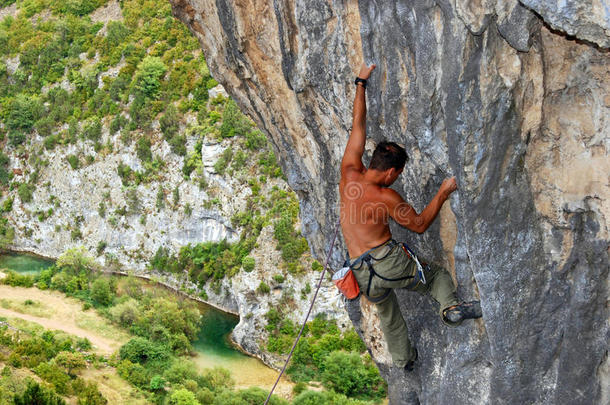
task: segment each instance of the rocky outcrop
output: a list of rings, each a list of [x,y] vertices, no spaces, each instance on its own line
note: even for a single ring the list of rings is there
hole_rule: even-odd
[[[212,73],[269,136],[279,156],[291,187],[300,195],[302,227],[318,259],[328,249],[338,214],[337,200],[338,166],[350,126],[354,75],[362,60],[379,65],[368,85],[368,135],[366,162],[375,142],[385,138],[405,144],[411,159],[395,187],[420,211],[430,199],[445,176],[456,175],[459,187],[435,224],[422,236],[393,227],[395,237],[407,239],[423,256],[444,263],[456,278],[462,298],[481,298],[484,319],[451,330],[442,326],[430,299],[399,290],[398,294],[412,339],[419,347],[420,359],[414,373],[407,375],[392,368],[376,319],[375,310],[364,298],[347,308],[389,384],[391,403],[467,404],[498,403],[574,404],[607,403],[610,398],[610,365],[608,361],[608,225],[609,211],[610,57],[607,50],[607,19],[602,1],[584,2],[595,6],[551,6],[551,2],[492,0],[482,2],[431,0],[369,2],[195,0],[172,0],[173,10],[199,38]],[[335,265],[341,261],[341,248],[332,255]],[[577,38],[564,36],[557,28]]]
[[[577,38],[591,42],[605,48],[610,47],[610,4],[605,0],[557,1],[554,2],[546,0],[520,0],[522,4],[529,8],[538,14],[552,27]]]

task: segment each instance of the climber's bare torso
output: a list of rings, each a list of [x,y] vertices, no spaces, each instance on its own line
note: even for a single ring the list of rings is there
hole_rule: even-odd
[[[386,190],[375,184],[367,183],[364,178],[364,173],[359,173],[356,169],[348,168],[342,175],[339,187],[341,202],[340,210],[341,226],[350,257],[358,256],[367,250],[381,244],[391,238],[391,233],[389,227],[389,213],[387,207],[383,202],[383,195]]]

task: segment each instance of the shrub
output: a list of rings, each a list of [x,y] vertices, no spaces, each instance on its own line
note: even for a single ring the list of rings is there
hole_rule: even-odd
[[[214,165],[214,169],[218,174],[223,175],[226,169],[231,161],[233,157],[233,151],[230,146],[226,149],[225,149]]]
[[[273,276],[273,279],[276,283],[280,284],[284,282],[285,278],[282,274],[277,274]]]
[[[99,141],[101,137],[102,131],[102,127],[101,120],[97,117],[93,117],[95,118],[88,119],[84,125],[82,135],[87,139],[94,141]]]
[[[110,133],[110,134],[114,134],[118,132],[120,130],[127,125],[128,121],[126,117],[125,117],[119,113],[115,117],[111,122],[109,129]]]
[[[42,115],[44,111],[44,107],[38,98],[29,97],[23,94],[19,94],[9,102],[6,114],[5,122],[9,130],[19,131],[21,133],[31,131],[35,123]]]
[[[266,294],[270,292],[270,287],[263,281],[261,281],[257,289],[258,292],[262,294]]]
[[[146,137],[142,137],[138,139],[136,145],[136,149],[137,155],[139,159],[145,162],[149,162],[152,160],[151,143],[150,139]]]
[[[370,399],[375,398],[379,398],[385,396],[385,387],[377,369],[370,364],[364,364],[359,354],[336,351],[326,357],[324,364],[324,371],[322,375],[322,381],[325,387],[348,396]]]
[[[128,300],[114,306],[109,310],[110,315],[113,320],[119,324],[124,327],[129,327],[135,323],[140,317],[140,312],[137,301],[131,298]]]
[[[59,394],[66,394],[68,393],[70,378],[67,374],[56,365],[52,363],[41,362],[33,371],[44,380],[50,383],[55,389]]]
[[[1,151],[0,152],[0,186],[4,186],[8,185],[10,178],[10,174],[8,170],[9,162],[10,164],[10,158],[5,154]]]
[[[187,139],[186,136],[182,135],[176,135],[172,138],[171,138],[169,142],[172,152],[180,156],[185,156],[186,154],[186,143]]]
[[[90,290],[90,295],[92,300],[99,305],[104,306],[108,306],[112,302],[113,298],[113,294],[111,290],[109,281],[104,278],[97,278],[92,284]]]
[[[168,69],[159,57],[146,56],[139,65],[134,80],[135,83],[134,94],[143,96],[147,98],[156,99],[158,95],[161,84],[160,80]]]
[[[56,261],[56,267],[61,270],[66,270],[67,274],[76,275],[82,272],[91,272],[97,269],[97,265],[93,257],[91,257],[86,249],[82,247],[71,248],[65,251]]]
[[[135,363],[135,364],[129,360],[126,359],[120,362],[117,368],[117,373],[123,378],[134,385],[143,388],[147,386],[149,382],[149,378],[147,374],[146,370],[142,365]]]
[[[32,201],[32,198],[35,187],[33,184],[27,183],[21,183],[18,188],[18,194],[20,198],[23,203],[27,203]]]
[[[145,363],[149,361],[166,361],[169,355],[166,347],[160,344],[154,343],[147,339],[140,337],[135,337],[130,340],[120,348],[119,353],[121,360],[128,360],[132,363]]]
[[[166,110],[164,115],[159,119],[160,128],[165,138],[168,140],[172,139],[178,132],[179,128],[180,119],[177,108],[173,104],[169,104]]]
[[[171,405],[200,405],[193,393],[184,388],[178,390],[173,392],[170,396],[169,403]]]
[[[233,100],[228,100],[225,106],[222,117],[222,123],[220,129],[220,134],[222,138],[232,137],[238,135],[242,136],[245,135],[251,126],[250,122],[245,115],[243,115]]]
[[[255,151],[260,150],[267,146],[267,140],[264,134],[257,130],[248,131],[245,136],[246,140],[245,145],[249,150]]]
[[[247,256],[242,259],[242,264],[244,271],[249,272],[253,271],[253,270],[255,267],[255,260],[254,258],[250,256]]]
[[[56,405],[65,405],[66,403],[63,399],[52,390],[41,385],[31,379],[27,379],[27,388],[21,393],[16,393],[13,399],[14,405],[29,405],[33,404]]]
[[[74,373],[86,367],[87,363],[81,353],[74,353],[67,351],[62,351],[55,356],[54,360],[56,364],[64,369],[70,375],[74,375]]]
[[[79,164],[80,164],[78,156],[72,154],[67,156],[67,160],[73,170],[75,170],[79,168]]]

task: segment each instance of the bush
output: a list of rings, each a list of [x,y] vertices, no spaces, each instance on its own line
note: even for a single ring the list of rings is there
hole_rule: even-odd
[[[125,117],[119,113],[115,117],[111,122],[109,129],[110,133],[114,135],[116,133],[120,130],[127,125],[128,121],[126,117]]]
[[[135,83],[134,94],[144,96],[145,98],[156,99],[158,95],[161,84],[160,80],[168,69],[159,57],[146,56],[139,65],[134,80]]]
[[[246,133],[245,137],[246,141],[245,145],[249,150],[256,151],[263,149],[267,146],[267,140],[264,134],[257,130],[253,130]]]
[[[27,379],[27,387],[24,392],[15,394],[13,401],[14,405],[30,405],[34,404],[55,405],[65,405],[66,403],[63,399],[50,389],[39,384],[31,379]]]
[[[69,389],[70,377],[62,370],[55,364],[51,363],[41,362],[33,371],[44,380],[50,383],[55,389],[59,394],[67,394]]]
[[[367,399],[380,398],[385,396],[385,387],[377,369],[370,364],[364,364],[360,356],[356,353],[350,353],[335,351],[326,357],[324,364],[324,371],[322,374],[322,382],[326,388],[351,397],[358,397]]]
[[[262,294],[266,294],[270,292],[270,287],[263,281],[261,281],[256,291]]]
[[[74,375],[74,373],[86,367],[87,363],[81,353],[74,353],[67,351],[62,351],[55,356],[54,360],[57,365],[62,368],[66,371],[68,375]]]
[[[149,162],[152,160],[151,143],[150,139],[146,137],[142,137],[138,139],[136,146],[136,150],[138,158],[144,162]]]
[[[251,127],[251,125],[247,117],[243,115],[233,100],[229,100],[225,105],[222,117],[222,123],[220,129],[220,134],[222,138],[232,137],[238,135],[243,137]]]
[[[93,301],[97,304],[103,306],[108,306],[112,302],[114,293],[112,293],[109,281],[104,278],[97,278],[92,284],[90,290],[90,296]]]
[[[149,361],[165,361],[169,357],[168,352],[165,346],[154,343],[147,339],[140,337],[135,337],[130,340],[120,348],[119,353],[121,360],[128,360],[133,363],[145,363]]]
[[[35,189],[35,185],[28,183],[21,183],[18,188],[18,194],[20,198],[23,203],[27,203],[32,201],[33,193]]]
[[[55,265],[59,270],[64,270],[71,275],[76,275],[83,272],[89,273],[97,269],[97,265],[93,257],[91,257],[86,249],[82,247],[71,248],[65,251],[57,260]]]
[[[22,275],[16,272],[12,271],[8,271],[4,270],[5,276],[4,278],[0,280],[1,283],[15,287],[32,287],[34,284],[34,278],[30,275]]]
[[[230,146],[226,149],[225,149],[214,165],[214,169],[218,174],[223,175],[226,169],[231,161],[233,157],[233,152]]]
[[[117,372],[121,377],[134,385],[138,387],[145,388],[149,383],[149,378],[147,374],[146,370],[142,365],[135,363],[135,364],[129,360],[126,359],[121,362],[117,368]]]
[[[169,142],[172,152],[180,156],[185,156],[186,154],[186,143],[187,139],[186,136],[182,135],[176,135],[172,138],[171,138]]]
[[[98,117],[93,117],[95,118],[88,119],[83,128],[82,134],[85,138],[96,142],[101,139],[102,130],[102,126],[101,121]]]
[[[173,104],[169,104],[166,110],[164,115],[159,119],[160,128],[166,140],[170,140],[178,133],[179,127],[180,119],[177,108]]]
[[[23,94],[19,94],[8,103],[8,107],[6,113],[5,124],[9,130],[19,131],[20,133],[29,132],[32,130],[35,123],[42,115],[44,111],[44,107],[38,98],[32,98]]]
[[[140,311],[138,306],[138,302],[132,298],[130,298],[123,302],[112,307],[109,311],[111,318],[122,326],[127,328],[131,326],[139,319],[140,315]]]
[[[170,396],[169,403],[171,405],[200,405],[196,398],[194,394],[186,389],[183,388],[173,392]]]
[[[9,162],[10,164],[10,158],[5,154],[1,151],[0,152],[0,186],[4,186],[8,185],[11,176],[8,170]]]
[[[249,272],[253,271],[253,270],[255,267],[255,260],[254,258],[250,256],[243,257],[242,264],[244,271]]]
[[[72,154],[67,156],[67,160],[73,170],[74,170],[78,169],[80,164],[78,156]]]

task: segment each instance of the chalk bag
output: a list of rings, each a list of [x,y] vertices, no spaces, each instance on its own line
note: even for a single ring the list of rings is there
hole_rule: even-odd
[[[332,274],[332,281],[343,295],[348,299],[354,299],[358,297],[360,293],[360,289],[356,279],[350,267],[344,267]]]

